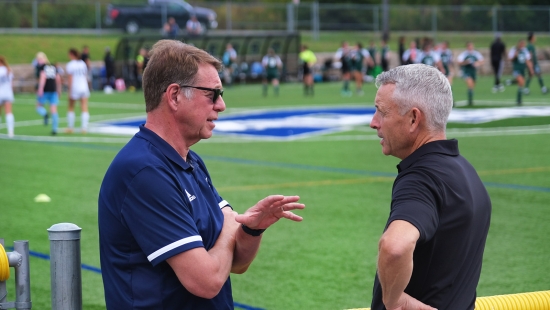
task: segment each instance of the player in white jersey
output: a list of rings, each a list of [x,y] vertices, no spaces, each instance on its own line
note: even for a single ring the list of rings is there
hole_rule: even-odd
[[[0,113],[3,106],[5,109],[5,119],[7,126],[8,132],[8,136],[13,138],[14,132],[14,117],[12,111],[12,104],[14,100],[13,90],[12,86],[13,74],[4,56],[0,56]]]
[[[75,119],[75,114],[74,110],[75,102],[79,99],[81,108],[81,129],[82,133],[86,133],[88,126],[89,119],[88,104],[88,99],[90,95],[87,78],[88,70],[86,63],[80,59],[78,51],[72,47],[69,51],[70,62],[66,65],[66,70],[68,77],[69,99],[69,103],[67,117],[67,121],[68,123],[66,131],[68,133],[72,133],[74,129]]]

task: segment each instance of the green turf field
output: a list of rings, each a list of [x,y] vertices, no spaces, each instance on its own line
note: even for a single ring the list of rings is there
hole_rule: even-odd
[[[281,222],[267,230],[258,256],[246,274],[232,276],[234,299],[237,304],[268,309],[341,309],[369,307],[377,253],[377,243],[388,215],[392,184],[398,159],[384,156],[374,130],[359,125],[345,132],[287,142],[271,142],[233,139],[217,136],[192,147],[204,158],[219,193],[241,212],[265,196],[271,194],[300,195],[307,209],[296,212],[305,218],[302,223]],[[449,124],[448,138],[459,138],[462,154],[472,162],[486,184],[493,203],[493,215],[478,292],[479,296],[550,290],[550,241],[550,204],[550,116],[497,121],[478,125]],[[49,254],[47,228],[56,223],[73,222],[82,228],[82,264],[99,267],[97,220],[97,196],[104,173],[117,152],[129,138],[122,136],[66,134],[50,137],[50,128],[42,125],[40,117],[34,111],[34,95],[17,95],[14,107],[16,137],[23,135],[27,140],[0,139],[0,189],[0,235],[9,247],[16,240],[29,240],[31,251]],[[261,97],[261,85],[236,85],[227,89],[224,98],[228,108],[225,114],[251,109],[303,106],[372,106],[376,89],[371,83],[365,86],[365,96],[340,97],[340,83],[316,84],[315,98],[303,97],[299,84],[282,84],[280,97]],[[144,101],[141,93],[104,94],[96,91],[90,98],[91,122],[105,119],[144,115]],[[50,309],[50,286],[49,261],[31,257],[31,276],[33,309]],[[510,85],[503,93],[491,94],[492,78],[481,77],[475,92],[476,107],[514,107],[516,88]],[[83,269],[83,309],[104,309],[101,274]],[[550,95],[542,95],[534,81],[530,96],[524,96],[525,106],[550,106]],[[453,87],[457,104],[466,99],[465,83],[456,78]],[[60,126],[65,128],[66,98],[64,93],[60,107]],[[50,195],[52,202],[35,204],[33,198],[41,193]],[[9,300],[14,300],[13,278],[8,282]],[[6,134],[6,127],[0,127],[0,134]],[[485,128],[473,134],[471,128]]]

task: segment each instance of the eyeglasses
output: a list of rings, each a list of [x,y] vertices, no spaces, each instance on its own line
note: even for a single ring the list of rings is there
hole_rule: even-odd
[[[212,98],[212,102],[214,105],[219,97],[223,97],[224,90],[223,89],[215,88],[211,88],[201,87],[186,85],[178,85],[181,87],[186,87],[193,88],[201,90],[210,91],[212,91],[214,94]]]

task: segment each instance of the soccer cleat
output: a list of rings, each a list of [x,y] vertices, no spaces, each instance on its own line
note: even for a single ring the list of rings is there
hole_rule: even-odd
[[[498,87],[499,92],[504,92],[505,90],[505,88],[501,83]]]
[[[46,126],[48,125],[49,115],[47,112],[44,116],[44,125]]]
[[[52,131],[51,134],[53,136],[57,135],[57,132],[56,131]]]
[[[527,95],[531,92],[530,91],[528,88],[524,88],[523,91],[524,94]]]
[[[505,82],[506,86],[510,86],[512,83],[513,82],[509,79],[508,78]]]
[[[67,128],[63,131],[68,134],[72,134],[73,133],[73,129],[71,128]]]
[[[544,94],[548,93],[548,90],[546,86],[543,86],[541,89],[542,93]]]
[[[497,93],[498,91],[498,87],[496,86],[495,85],[492,89],[492,93]]]

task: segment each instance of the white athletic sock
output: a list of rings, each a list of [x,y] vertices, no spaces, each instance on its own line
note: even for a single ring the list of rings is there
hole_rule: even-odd
[[[10,137],[14,135],[14,117],[12,113],[9,113],[5,115],[7,126],[8,132],[8,136],[10,136]]]
[[[74,128],[75,120],[75,112],[73,111],[68,111],[67,114],[67,126],[69,129],[73,129]]]
[[[82,130],[86,131],[88,129],[89,117],[90,117],[89,112],[82,112],[81,117]]]

